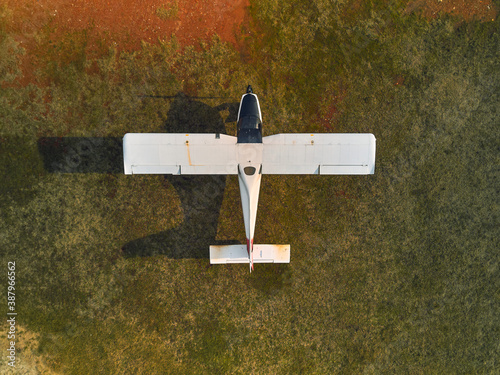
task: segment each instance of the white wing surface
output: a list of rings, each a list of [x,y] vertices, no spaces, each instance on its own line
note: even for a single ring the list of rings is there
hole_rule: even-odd
[[[123,139],[124,163],[125,174],[176,174],[180,175],[207,174],[237,174],[237,137],[220,134],[178,134],[156,133],[127,133]]]
[[[278,134],[263,138],[262,174],[319,174],[323,175],[334,174],[340,175],[361,174],[374,174],[376,141],[373,134]]]

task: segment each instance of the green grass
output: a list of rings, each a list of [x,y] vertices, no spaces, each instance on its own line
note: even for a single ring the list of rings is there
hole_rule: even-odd
[[[253,32],[264,36],[247,44],[243,55],[217,39],[198,48],[179,49],[174,40],[119,56],[113,51],[97,60],[80,60],[40,66],[40,76],[50,78],[45,88],[5,86],[0,93],[0,152],[1,192],[0,239],[2,264],[15,259],[20,336],[18,360],[25,370],[65,373],[162,374],[250,373],[305,374],[348,373],[496,373],[500,357],[498,352],[500,288],[498,260],[498,97],[500,90],[498,20],[488,24],[459,24],[450,17],[427,21],[411,15],[402,16],[398,7],[387,13],[379,2],[369,2],[358,12],[348,12],[339,5],[299,2],[298,7],[278,6],[271,1],[252,4]],[[143,247],[159,246],[157,234],[182,233],[187,207],[172,183],[161,176],[125,176],[118,173],[52,173],[45,168],[39,141],[45,137],[119,137],[130,131],[151,132],[181,125],[175,111],[182,102],[146,99],[140,95],[174,95],[179,92],[227,97],[231,99],[208,99],[192,115],[221,122],[228,112],[208,109],[238,99],[248,83],[252,83],[262,105],[266,133],[312,131],[373,132],[377,138],[377,162],[374,176],[264,176],[257,222],[257,243],[291,243],[290,265],[258,265],[251,275],[243,265],[209,266],[207,258],[161,256],[127,257],[122,248],[133,240]],[[245,240],[237,180],[231,176],[227,179],[216,228],[216,240]],[[0,72],[5,82],[17,71],[17,60],[0,48]],[[78,150],[70,150],[62,161],[70,170],[78,167]],[[337,112],[326,124],[318,122],[318,114],[330,106],[333,101]],[[0,41],[16,52],[15,45],[6,33]],[[207,187],[203,203],[214,197]],[[5,335],[0,336],[2,349],[7,343]],[[98,73],[87,70],[94,63]]]
[[[161,6],[156,10],[156,14],[160,19],[165,20],[175,19],[177,18],[179,9],[178,8],[178,0],[176,0],[166,6]]]

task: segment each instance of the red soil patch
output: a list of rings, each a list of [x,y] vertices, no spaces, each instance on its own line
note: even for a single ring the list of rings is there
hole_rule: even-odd
[[[14,35],[16,39],[27,52],[25,60],[44,51],[37,51],[41,45],[35,39],[43,34],[47,42],[54,43],[64,38],[84,39],[86,53],[106,52],[109,47],[114,45],[119,50],[137,50],[143,41],[155,44],[159,39],[169,39],[174,34],[181,45],[191,45],[203,40],[208,40],[217,35],[224,41],[236,44],[241,25],[245,19],[249,0],[41,0],[3,0],[6,7],[3,12],[3,17],[7,24],[7,31]]]
[[[484,22],[494,21],[498,14],[498,10],[491,0],[413,0],[408,3],[406,10],[407,13],[417,12],[428,18],[435,18],[442,14],[448,13],[459,17],[466,21],[478,20]]]
[[[245,9],[249,4],[248,0],[105,0],[37,0],[7,0],[6,4],[11,11],[11,26],[22,40],[47,25],[63,31],[76,30],[90,30],[110,44],[117,44],[119,48],[134,49],[139,47],[141,41],[156,42],[158,38],[166,39],[175,34],[182,45],[191,44],[201,39],[208,39],[217,34],[222,40],[235,43],[239,25],[244,21]]]

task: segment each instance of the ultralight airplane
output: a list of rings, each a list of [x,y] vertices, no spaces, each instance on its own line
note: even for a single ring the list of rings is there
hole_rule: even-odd
[[[123,137],[124,168],[125,174],[217,175],[238,175],[246,236],[246,245],[210,246],[210,264],[249,263],[251,273],[255,263],[290,263],[290,245],[259,245],[253,243],[260,186],[262,174],[298,174],[341,175],[361,175],[374,174],[376,141],[373,134],[279,134],[262,137],[262,117],[258,98],[249,85],[241,99],[237,120],[237,137],[221,134],[128,133]]]

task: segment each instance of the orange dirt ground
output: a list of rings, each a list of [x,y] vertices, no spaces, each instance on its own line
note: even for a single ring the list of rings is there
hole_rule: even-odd
[[[174,34],[183,45],[191,44],[201,39],[208,39],[217,34],[222,40],[235,43],[239,25],[244,21],[246,7],[250,5],[247,0],[107,0],[7,0],[6,5],[11,11],[9,18],[10,24],[19,37],[20,41],[25,42],[35,32],[47,25],[62,32],[76,30],[91,30],[97,36],[105,40],[109,45],[115,44],[121,49],[134,49],[140,47],[140,41],[154,42],[159,38],[167,38]],[[170,15],[164,12],[170,10]]]
[[[0,18],[2,13],[9,32],[14,34],[15,38],[26,51],[23,63],[24,78],[21,83],[26,85],[32,78],[30,72],[37,60],[36,56],[44,53],[40,50],[40,43],[36,39],[41,31],[52,42],[57,41],[66,34],[77,32],[86,32],[86,53],[99,53],[114,45],[119,50],[134,50],[139,49],[142,41],[154,43],[161,39],[169,39],[174,34],[181,45],[191,45],[203,40],[209,40],[216,34],[223,40],[237,46],[237,35],[241,34],[240,27],[245,20],[250,0],[6,0],[4,10],[0,5]]]

